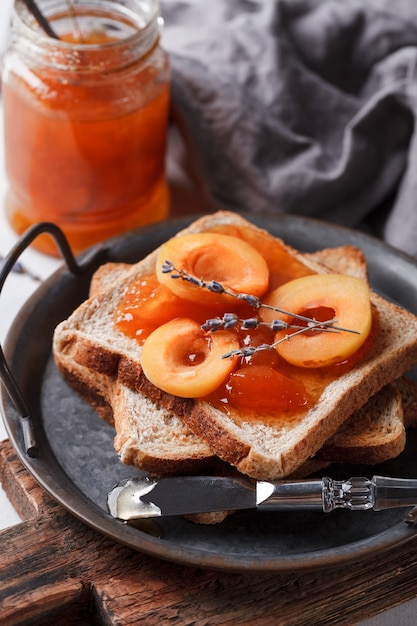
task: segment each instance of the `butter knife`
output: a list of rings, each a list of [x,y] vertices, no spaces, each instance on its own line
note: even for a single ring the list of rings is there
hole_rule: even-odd
[[[125,521],[130,521],[139,519],[210,512],[247,509],[256,509],[260,511],[297,511],[295,510],[330,512],[336,509],[345,509],[353,511],[380,510],[403,507],[412,507],[417,505],[417,479],[410,479],[375,476],[371,478],[361,477],[353,477],[347,480],[335,480],[328,477],[303,480],[257,481],[241,476],[231,477],[209,476],[183,476],[155,477],[145,476],[121,481],[109,492],[107,500],[109,512],[113,517]],[[417,523],[417,509],[411,511],[404,520],[411,524]]]

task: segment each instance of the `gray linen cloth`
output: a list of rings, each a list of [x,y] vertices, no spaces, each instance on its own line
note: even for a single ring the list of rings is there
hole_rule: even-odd
[[[386,10],[370,2],[347,0],[162,0],[161,5],[165,25],[162,43],[172,57],[172,92],[173,108],[189,142],[194,161],[213,201],[230,210],[260,212],[285,212],[309,216],[357,228],[365,227],[397,247],[417,257],[417,135],[414,130],[417,107],[417,12],[406,14],[412,3],[387,3]]]

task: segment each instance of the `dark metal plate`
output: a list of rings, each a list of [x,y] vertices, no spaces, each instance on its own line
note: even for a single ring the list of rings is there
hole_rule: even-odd
[[[41,286],[19,313],[9,333],[5,348],[6,357],[31,410],[39,451],[38,458],[31,458],[25,453],[20,418],[6,392],[2,388],[2,412],[10,440],[24,465],[47,492],[77,517],[100,532],[130,547],[159,558],[190,565],[234,571],[290,571],[311,570],[361,560],[415,537],[416,531],[403,522],[404,510],[377,512],[291,513],[285,514],[242,512],[229,517],[223,524],[212,526],[198,526],[180,517],[158,520],[158,537],[145,530],[127,526],[109,516],[105,505],[107,493],[118,480],[140,473],[120,463],[113,448],[114,430],[102,422],[61,379],[54,366],[51,354],[51,339],[55,326],[86,297],[92,270],[83,277],[75,277],[63,267]],[[362,248],[367,257],[371,282],[376,290],[417,314],[417,265],[414,260],[361,233],[309,219],[276,215],[245,217],[303,251],[311,251],[325,247],[349,244]],[[142,229],[106,243],[108,261],[137,261],[190,222],[189,217]],[[334,478],[377,473],[394,476],[417,477],[417,433],[410,432],[405,452],[395,460],[375,468],[335,466],[326,471]]]

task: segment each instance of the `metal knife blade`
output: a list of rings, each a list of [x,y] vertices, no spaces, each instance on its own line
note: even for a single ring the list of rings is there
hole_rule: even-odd
[[[155,478],[147,476],[120,481],[109,493],[107,501],[109,512],[113,517],[126,521],[154,517],[246,509],[272,510],[276,511],[313,510],[328,512],[341,508],[352,510],[379,510],[402,507],[410,507],[417,504],[417,480],[375,476],[371,479],[363,477],[354,477],[347,480],[334,480],[328,477],[317,479],[269,482],[252,480],[243,476],[230,477],[210,476],[176,476]]]
[[[186,476],[155,478],[146,476],[121,481],[109,492],[107,501],[110,514],[114,517],[127,521],[144,518],[221,511],[233,509],[247,509],[256,507],[256,488],[254,483],[249,480],[237,478],[226,478],[215,476]]]

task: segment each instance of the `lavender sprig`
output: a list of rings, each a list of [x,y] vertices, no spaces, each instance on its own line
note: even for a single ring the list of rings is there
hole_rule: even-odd
[[[182,269],[177,269],[168,259],[162,265],[162,273],[172,273],[171,278],[184,280],[197,287],[204,288],[213,293],[231,296],[246,302],[255,309],[259,309],[263,304],[260,299],[249,294],[239,293],[234,292],[227,289],[217,281],[213,280],[209,281],[204,281],[203,279],[199,279],[189,274]]]
[[[238,325],[244,330],[254,330],[260,327],[265,327],[275,332],[287,329],[294,329],[306,331],[311,330],[318,330],[328,332],[338,332],[337,329],[329,325],[331,320],[324,322],[320,322],[316,320],[311,320],[306,326],[302,326],[285,322],[282,320],[273,320],[271,323],[262,321],[257,318],[251,318],[243,319],[233,313],[225,313],[222,318],[218,317],[207,319],[202,326],[202,330],[214,332],[221,329],[228,330]],[[323,328],[322,324],[327,324]]]
[[[317,325],[317,320],[304,316],[286,311],[277,307],[265,304],[257,297],[248,294],[230,291],[222,286],[219,282],[214,280],[210,281],[205,281],[189,274],[182,269],[177,269],[171,261],[167,260],[162,264],[162,273],[172,273],[171,278],[184,280],[197,287],[205,288],[214,293],[227,295],[236,298],[245,302],[257,310],[261,308],[265,308],[307,323],[307,328],[304,328],[304,332]],[[331,320],[321,321],[319,325],[322,331],[327,327],[334,331],[351,332],[349,333],[360,334],[359,332],[351,329],[342,328],[334,325],[338,321],[332,318]],[[273,323],[280,323],[280,320],[274,320]]]

